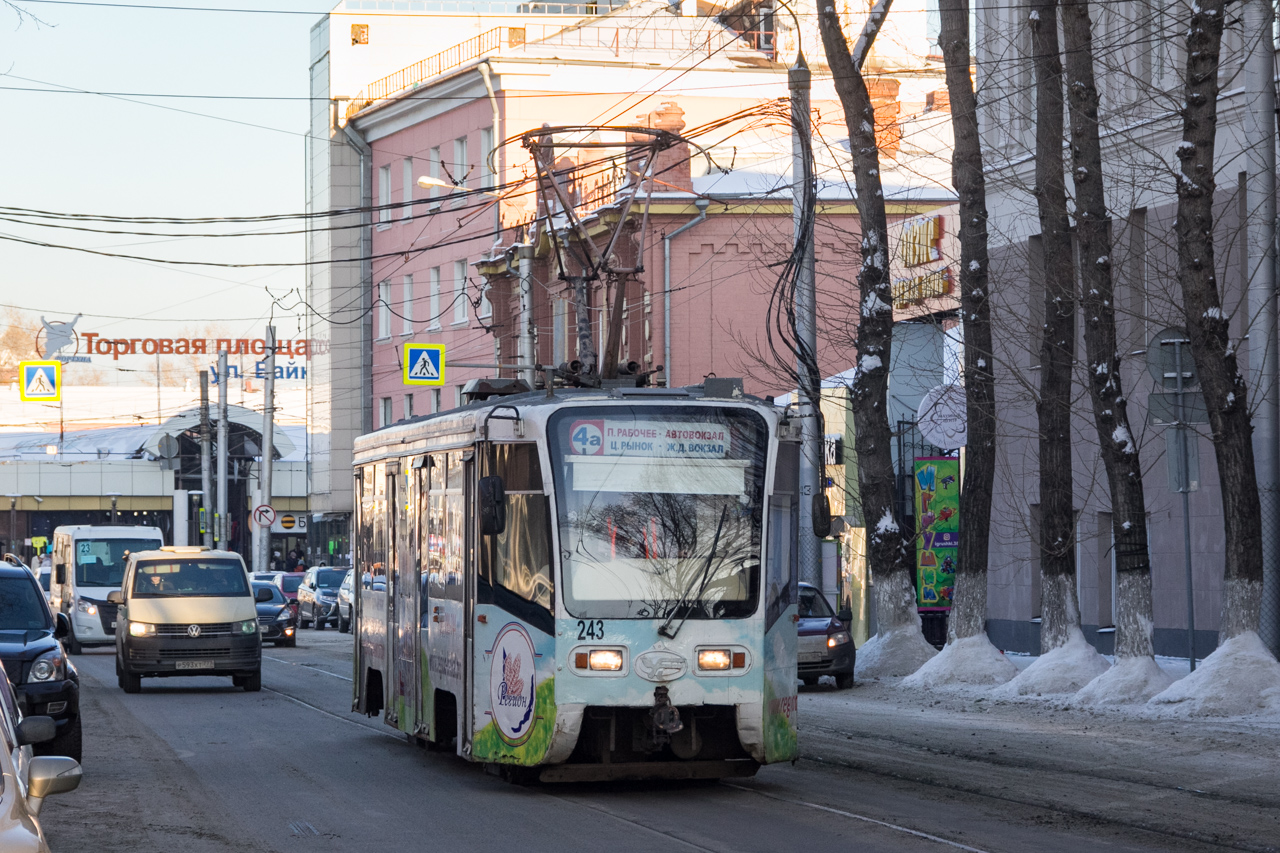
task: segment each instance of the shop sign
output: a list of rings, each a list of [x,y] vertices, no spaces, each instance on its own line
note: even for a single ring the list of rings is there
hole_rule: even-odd
[[[955,583],[960,533],[960,506],[959,459],[955,457],[918,457],[914,460],[915,510],[917,526],[916,549],[917,583],[917,603],[920,610],[948,610],[951,606]]]

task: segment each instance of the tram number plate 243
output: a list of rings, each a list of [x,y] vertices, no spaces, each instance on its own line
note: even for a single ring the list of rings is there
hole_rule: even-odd
[[[595,640],[603,640],[605,636],[602,620],[578,620],[577,625],[579,631],[578,640],[594,639]]]

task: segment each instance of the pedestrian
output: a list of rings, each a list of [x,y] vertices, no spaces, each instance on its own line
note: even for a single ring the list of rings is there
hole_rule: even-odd
[[[289,572],[296,571],[299,563],[299,555],[296,549],[290,549],[286,562],[285,570]]]

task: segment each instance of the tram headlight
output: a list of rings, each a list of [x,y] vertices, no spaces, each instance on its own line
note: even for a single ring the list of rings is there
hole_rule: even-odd
[[[703,649],[698,652],[698,669],[714,671],[731,669],[732,664],[732,655],[729,649]]]
[[[621,671],[623,663],[623,656],[621,652],[613,649],[596,649],[588,652],[588,668],[595,671]]]

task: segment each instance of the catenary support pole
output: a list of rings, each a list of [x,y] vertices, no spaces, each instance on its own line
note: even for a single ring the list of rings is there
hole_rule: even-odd
[[[813,534],[813,500],[819,489],[819,466],[822,450],[818,426],[819,387],[807,387],[814,384],[810,359],[816,360],[816,306],[814,254],[811,211],[804,210],[811,195],[806,182],[809,142],[811,73],[801,52],[788,74],[793,141],[792,186],[794,241],[805,246],[797,278],[795,304],[797,345],[801,352],[797,365],[802,439],[799,467],[800,500],[799,513],[799,576],[801,580],[822,588],[821,541]]]
[[[228,411],[228,359],[226,350],[220,350],[218,354],[218,413],[217,436],[217,476],[215,525],[217,529],[218,548],[225,551],[228,547],[228,451],[229,434]]]
[[[529,244],[520,244],[516,246],[520,294],[519,360],[529,367],[520,372],[531,390],[536,380],[535,360],[532,285],[533,246]]]
[[[264,382],[264,414],[262,440],[262,460],[260,466],[260,486],[263,503],[270,505],[273,499],[272,482],[274,443],[274,408],[276,329],[270,325],[266,327],[266,358]],[[272,548],[270,527],[264,527],[260,534],[258,556],[255,562],[255,571],[268,571],[271,567]]]
[[[1245,0],[1243,12],[1245,36],[1253,43],[1245,61],[1246,105],[1243,117],[1245,144],[1249,288],[1249,362],[1254,399],[1253,444],[1262,517],[1263,582],[1260,625],[1261,638],[1274,653],[1280,653],[1280,437],[1280,391],[1277,387],[1276,190],[1274,53],[1273,30],[1275,11],[1271,0]]]
[[[213,548],[213,535],[209,517],[210,501],[213,495],[211,461],[211,437],[209,403],[209,375],[207,370],[203,370],[199,372],[200,386],[200,440],[202,493],[200,504],[200,515],[201,543],[204,547]]]

